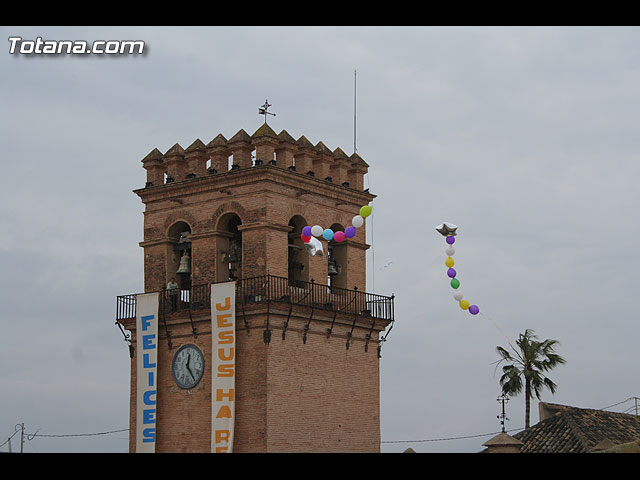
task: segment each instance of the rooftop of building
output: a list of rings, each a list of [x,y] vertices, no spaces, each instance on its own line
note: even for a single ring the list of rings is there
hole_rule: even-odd
[[[604,451],[608,451],[624,445],[627,450],[637,448],[637,444],[640,440],[640,416],[628,414],[595,409],[587,409],[564,405],[541,402],[539,407],[541,419],[537,424],[510,437],[522,443],[519,453],[588,453]],[[489,447],[493,446],[492,439],[484,444]]]

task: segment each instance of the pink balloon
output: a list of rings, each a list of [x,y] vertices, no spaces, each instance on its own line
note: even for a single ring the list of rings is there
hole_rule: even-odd
[[[340,242],[344,241],[346,237],[344,232],[340,231],[337,231],[334,235],[334,240],[338,242]]]

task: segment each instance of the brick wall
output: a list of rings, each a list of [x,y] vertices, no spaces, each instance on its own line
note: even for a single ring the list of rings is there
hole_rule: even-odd
[[[272,307],[269,317],[272,341],[265,343],[263,333],[267,326],[265,310],[249,312],[247,319],[251,328],[246,328],[243,319],[237,313],[236,330],[236,408],[234,452],[380,452],[379,387],[379,362],[376,346],[379,330],[375,331],[372,341],[365,350],[365,340],[370,324],[361,322],[357,324],[347,349],[347,339],[353,320],[343,317],[336,321],[331,336],[326,335],[333,317],[324,311],[315,314],[305,337],[308,313],[295,309],[283,338],[283,326],[287,311]],[[172,345],[170,350],[163,324],[159,327],[157,372],[158,384],[156,412],[156,452],[198,453],[211,451],[211,394],[212,390],[210,317],[205,315],[194,319],[198,334],[194,337],[186,315],[175,314],[167,323]],[[186,343],[196,344],[205,355],[205,373],[198,385],[192,390],[181,389],[174,383],[171,372],[172,357]],[[136,407],[135,390],[137,367],[133,358],[131,380],[130,451],[135,452]],[[133,341],[135,345],[135,328],[129,325],[133,331]]]

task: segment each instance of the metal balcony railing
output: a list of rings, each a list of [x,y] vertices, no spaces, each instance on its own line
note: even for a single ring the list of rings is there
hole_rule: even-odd
[[[298,281],[292,282],[287,278],[269,275],[240,279],[236,283],[236,305],[243,305],[269,302],[308,307],[335,312],[342,312],[352,315],[390,321],[394,321],[394,296],[385,296],[364,292],[334,287],[313,282]],[[176,293],[166,290],[160,292],[159,314],[166,314],[176,312],[205,310],[210,309],[210,284],[194,285],[190,290],[180,290]],[[116,321],[136,317],[136,294],[118,296],[116,304]]]

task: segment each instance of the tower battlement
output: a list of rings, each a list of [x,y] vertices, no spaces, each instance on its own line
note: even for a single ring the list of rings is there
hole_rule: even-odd
[[[297,141],[284,129],[277,135],[266,122],[250,136],[245,130],[241,129],[228,140],[220,133],[206,144],[198,138],[185,149],[177,142],[163,154],[157,147],[141,160],[147,172],[146,188],[212,175],[225,173],[231,170],[245,169],[255,166],[272,165],[314,177],[324,181],[360,191],[364,188],[363,176],[368,172],[369,165],[355,152],[350,157],[339,147],[331,151],[321,140],[314,146],[303,134]]]

